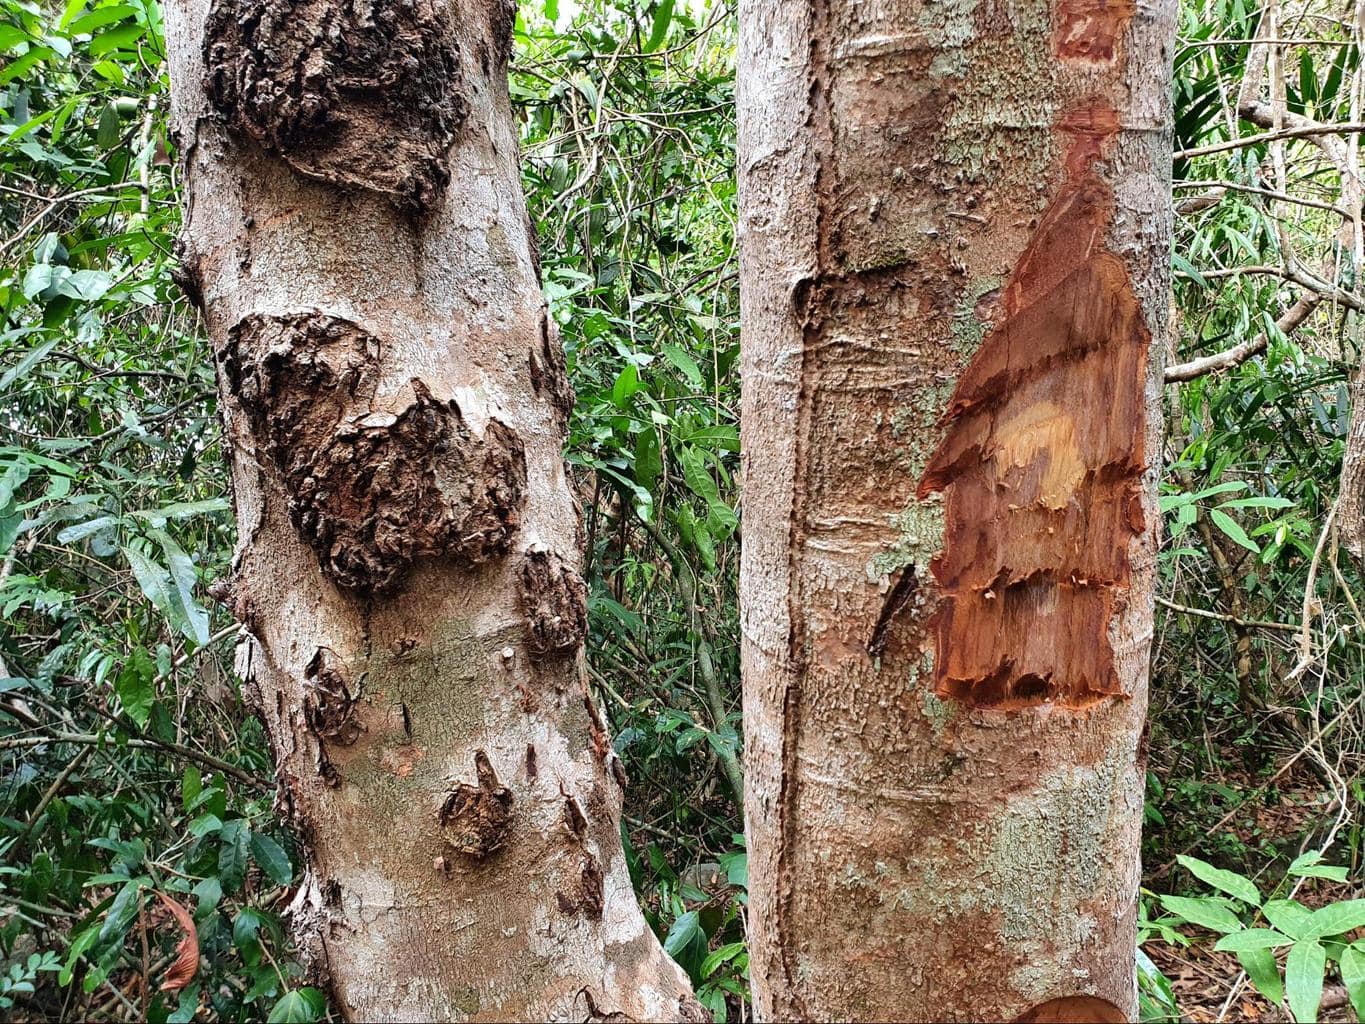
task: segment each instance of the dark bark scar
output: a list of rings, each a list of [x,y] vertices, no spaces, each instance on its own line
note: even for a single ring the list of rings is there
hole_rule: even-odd
[[[477,785],[460,784],[446,794],[439,812],[439,822],[443,837],[457,851],[476,860],[482,860],[498,850],[505,842],[511,829],[513,797],[511,791],[501,785],[486,752],[478,749],[475,754]]]
[[[1105,246],[1114,211],[1114,191],[1091,166],[1119,127],[1115,111],[1103,100],[1088,100],[1069,112],[1058,127],[1073,139],[1065,158],[1066,178],[1016,265],[1002,298],[1002,319],[989,333],[958,382],[946,412],[946,434],[919,482],[919,498],[944,493],[945,546],[930,566],[943,598],[935,617],[937,693],[973,706],[1009,710],[1049,703],[1078,709],[1125,694],[1116,671],[1108,626],[1125,599],[1130,575],[1129,541],[1144,530],[1141,483],[1145,424],[1144,379],[1150,338],[1124,260]]]

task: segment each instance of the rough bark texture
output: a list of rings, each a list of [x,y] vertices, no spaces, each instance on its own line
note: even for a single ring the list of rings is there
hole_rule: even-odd
[[[746,0],[741,6],[740,147],[746,524],[741,584],[753,979],[758,1014],[767,1019],[1124,1020],[1136,1015],[1133,965],[1142,779],[1139,750],[1150,643],[1161,365],[1168,301],[1170,135],[1168,89],[1174,33],[1174,2],[927,0]]]
[[[572,392],[538,289],[505,81],[513,9],[499,0],[455,4],[438,0],[180,0],[167,6],[174,111],[190,192],[182,276],[202,305],[216,351],[240,536],[231,601],[251,634],[239,660],[276,748],[281,808],[295,819],[309,862],[292,910],[298,938],[346,1018],[361,1020],[700,1019],[683,974],[664,955],[635,902],[619,839],[620,771],[581,674],[586,615],[574,505],[560,454]]]

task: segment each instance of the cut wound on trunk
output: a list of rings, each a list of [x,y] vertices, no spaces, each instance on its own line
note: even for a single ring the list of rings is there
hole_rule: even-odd
[[[447,153],[466,114],[458,49],[449,20],[431,0],[401,3],[384,0],[266,0],[215,0],[208,16],[203,47],[208,98],[233,128],[244,133],[305,177],[383,194],[404,211],[423,212],[436,206],[449,180]]]
[[[574,653],[582,645],[587,629],[587,590],[581,575],[553,551],[528,550],[522,565],[519,584],[519,597],[526,620],[528,649],[534,656]]]
[[[604,877],[599,861],[593,854],[585,850],[581,852],[576,865],[565,872],[561,880],[561,889],[556,894],[556,902],[561,912],[567,915],[579,914],[594,920],[600,920],[602,916],[604,895],[603,889]]]
[[[513,798],[510,790],[500,784],[486,752],[480,750],[475,753],[477,785],[461,783],[446,794],[438,815],[442,835],[454,849],[474,859],[483,859],[502,847],[511,828]]]
[[[437,401],[420,379],[409,381],[411,397],[397,413],[375,408],[382,347],[380,340],[348,320],[311,312],[284,316],[250,315],[232,328],[220,357],[227,383],[245,410],[260,447],[280,471],[292,523],[316,554],[325,573],[338,585],[361,592],[391,593],[400,588],[408,569],[420,558],[448,557],[473,566],[506,551],[519,524],[526,483],[525,451],[519,436],[502,424],[491,420],[481,437],[472,432],[454,401]]]
[[[1123,258],[1105,248],[1115,206],[1112,188],[1090,167],[1118,126],[1115,112],[1100,101],[1074,109],[1060,127],[1074,138],[1066,158],[1067,177],[1011,274],[1002,302],[1003,314],[959,379],[946,413],[946,434],[920,480],[919,497],[944,493],[945,545],[930,567],[943,599],[936,617],[937,693],[973,706],[1009,709],[1052,703],[1077,709],[1123,694],[1108,633],[1129,581],[1128,543],[1144,529],[1140,478],[1143,471],[1144,379],[1150,338]]]

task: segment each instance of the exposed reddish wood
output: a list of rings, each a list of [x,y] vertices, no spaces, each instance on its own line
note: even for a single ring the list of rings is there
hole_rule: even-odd
[[[1016,1019],[1015,1024],[1124,1024],[1127,1018],[1119,1008],[1109,1001],[1094,996],[1078,995],[1050,1000],[1031,1009]]]
[[[1124,692],[1114,668],[1108,628],[1129,578],[1128,544],[1145,527],[1140,500],[1145,416],[1142,384],[1150,340],[1124,261],[1105,247],[1115,205],[1112,189],[1091,167],[1118,126],[1117,115],[1107,103],[1091,100],[1069,111],[1058,127],[1073,138],[1064,162],[1067,176],[1011,275],[1002,298],[1002,317],[959,380],[946,413],[947,432],[919,483],[920,498],[942,491],[945,496],[945,548],[930,567],[945,597],[936,621],[937,692],[974,706],[1012,709],[1050,702],[1079,709]]]
[[[1056,4],[1053,43],[1054,51],[1063,59],[1079,59],[1108,62],[1113,60],[1117,41],[1135,11],[1135,0],[1061,0]]]

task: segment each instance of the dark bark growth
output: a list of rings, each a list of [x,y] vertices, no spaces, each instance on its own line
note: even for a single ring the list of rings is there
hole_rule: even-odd
[[[537,657],[575,652],[582,645],[587,629],[587,594],[586,587],[579,573],[552,551],[527,551],[521,570],[519,593],[527,624],[528,650]]]
[[[485,858],[500,848],[507,838],[511,825],[513,797],[511,791],[501,785],[485,751],[479,750],[475,755],[477,786],[461,783],[446,795],[439,812],[439,821],[442,834],[448,843],[459,852],[477,860]]]
[[[307,667],[306,678],[305,712],[309,726],[320,740],[340,746],[354,745],[363,730],[356,716],[356,694],[351,691],[345,665],[330,648],[319,648]]]
[[[447,153],[466,114],[458,48],[447,20],[430,0],[395,3],[384,0],[266,0],[215,0],[208,17],[204,43],[206,87],[211,102],[235,130],[245,133],[304,177],[383,194],[399,208],[414,214],[436,206],[449,180]]]
[[[527,475],[521,439],[499,422],[491,420],[482,438],[473,435],[454,401],[438,402],[420,380],[410,380],[411,400],[400,413],[374,409],[382,348],[380,341],[352,322],[314,312],[284,317],[250,316],[232,328],[221,358],[228,384],[248,415],[259,443],[281,472],[294,525],[316,553],[326,574],[339,585],[360,592],[391,593],[400,588],[409,567],[421,557],[449,557],[470,566],[505,552],[519,524]]]

